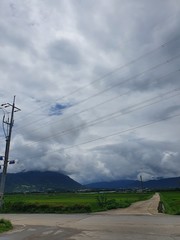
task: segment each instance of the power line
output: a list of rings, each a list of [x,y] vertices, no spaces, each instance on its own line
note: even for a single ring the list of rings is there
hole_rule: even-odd
[[[56,136],[63,136],[68,134],[74,131],[74,130],[88,128],[89,126],[93,126],[100,123],[107,121],[111,119],[116,118],[120,116],[126,115],[132,112],[135,112],[147,107],[151,106],[160,102],[167,100],[180,94],[180,92],[179,92],[174,95],[170,96],[167,98],[156,100],[156,99],[161,98],[167,95],[176,91],[180,91],[180,88],[177,88],[172,90],[157,96],[146,100],[137,104],[135,104],[127,108],[123,109],[121,109],[113,113],[111,113],[96,119],[88,122],[87,121],[86,125],[82,124],[78,126],[68,129],[58,132],[57,132],[51,136],[39,139],[38,141],[33,141],[36,142],[36,143],[41,141],[44,140],[52,138]],[[155,100],[157,101],[155,101],[151,102],[150,101]],[[147,103],[149,104],[143,105],[146,103]],[[28,146],[32,144],[27,144]],[[135,109],[131,109],[134,108],[135,106]]]
[[[126,92],[125,92],[120,95],[114,97],[106,100],[100,103],[88,108],[82,110],[78,112],[74,113],[69,116],[67,116],[63,118],[59,119],[55,121],[53,121],[53,123],[62,121],[66,119],[71,118],[76,115],[86,112],[90,110],[95,109],[100,106],[115,100],[116,99],[120,98],[121,97],[131,93],[131,90],[130,90]],[[180,69],[177,70],[172,72],[171,72],[157,79],[158,80],[163,79],[172,74],[176,73],[180,71]],[[43,125],[47,125],[47,123],[52,123],[52,121],[49,121],[47,122]],[[41,127],[43,127],[42,124]]]
[[[84,99],[78,103],[74,104],[71,108],[83,103],[93,98],[103,94],[104,93],[112,89],[128,82],[140,76],[141,76],[146,73],[156,69],[166,64],[168,64],[174,60],[180,57],[180,54],[179,54],[175,56],[154,66],[145,70],[140,73],[136,74],[136,75],[129,78],[125,80],[111,86],[110,87],[103,90],[93,95],[91,95],[91,96]],[[34,121],[29,124],[30,125],[31,125],[40,121],[41,121],[41,117],[39,120]],[[174,73],[180,71],[179,69],[175,71],[174,72]],[[22,126],[24,126],[28,125],[26,124],[24,125]],[[15,129],[17,130],[20,128]]]
[[[178,114],[167,117],[164,118],[159,120],[154,121],[140,125],[118,132],[105,136],[99,137],[95,139],[91,140],[78,144],[67,147],[62,149],[63,150],[69,149],[72,148],[83,145],[93,142],[107,138],[108,138],[119,135],[123,134],[130,131],[134,131],[134,130],[149,126],[172,118],[179,117],[180,115],[180,113]]]
[[[60,150],[54,151],[50,151],[47,153],[53,153],[58,152],[58,153],[66,150],[69,149],[75,148],[81,146],[94,142],[104,139],[110,138],[112,137],[121,135],[125,133],[139,129],[156,124],[166,120],[178,117],[180,117],[180,113],[178,114],[177,114],[166,117],[163,118],[155,121],[153,121],[146,123],[130,128],[124,130],[111,134],[100,137],[94,139],[79,143],[80,144],[76,144],[66,147],[65,147]],[[30,160],[37,158],[39,156],[37,156],[33,158],[30,158]]]
[[[123,110],[127,110],[125,111],[127,112],[121,113],[122,109],[120,110],[109,114],[94,120],[86,123],[86,125],[82,124],[76,127],[59,132],[58,132],[52,136],[51,136],[38,140],[38,142],[45,139],[52,138],[55,136],[63,136],[68,134],[74,131],[75,130],[83,128],[88,128],[89,126],[93,126],[100,123],[104,122],[117,117],[120,116],[126,115],[126,114],[137,111],[146,107],[148,107],[155,104],[164,101],[162,100],[166,100],[172,97],[174,97],[180,94],[180,93],[173,95],[166,99],[161,100],[148,104],[144,106],[138,106],[145,103],[146,101],[144,101],[142,103],[134,105],[134,106],[129,107],[130,109],[135,106],[138,107],[133,110],[129,110],[128,112],[127,109],[123,109]],[[151,99],[152,100],[156,99],[156,97]],[[146,100],[149,101],[151,100]]]
[[[173,42],[177,41],[180,37],[179,34],[178,36],[160,45],[156,48],[134,59],[123,65],[118,66],[118,67],[102,76],[92,81],[86,85],[82,87],[78,88],[75,90],[69,93],[69,94],[56,99],[54,100],[57,101],[62,100],[84,89],[98,81],[108,77],[117,72],[128,66],[129,66],[150,55],[162,48],[166,47],[167,45],[172,43]],[[25,118],[29,118],[27,117],[32,114],[42,108],[43,107],[39,107],[29,113],[28,113],[25,115],[27,116],[20,120],[23,121],[24,121]],[[45,104],[44,107],[47,106],[51,105],[48,103],[49,104]]]
[[[101,103],[95,105],[95,106],[84,109],[78,112],[74,113],[69,116],[67,116],[63,118],[53,121],[49,120],[49,121],[44,123],[43,126],[41,123],[41,127],[36,128],[33,131],[33,132],[37,130],[36,129],[42,128],[42,127],[47,126],[48,123],[52,123],[50,124],[54,123],[63,121],[63,120],[71,118],[76,115],[89,111],[89,110],[97,108],[97,107],[106,103],[112,101],[125,95],[126,95],[132,91],[128,91],[120,95],[116,96]],[[38,122],[42,120],[38,120],[28,125],[28,126]],[[16,130],[22,129],[22,127],[20,127]]]

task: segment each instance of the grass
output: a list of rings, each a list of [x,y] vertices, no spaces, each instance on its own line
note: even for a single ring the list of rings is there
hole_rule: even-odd
[[[115,208],[122,208],[130,206],[134,202],[148,199],[154,194],[150,193],[107,193],[103,194],[91,193],[59,193],[57,194],[22,194],[6,195],[4,205],[2,212],[11,213],[25,213],[23,212],[30,213],[71,213],[94,212],[101,211]]]
[[[0,233],[11,230],[13,227],[10,221],[9,220],[1,219],[0,220]]]
[[[170,191],[168,192],[161,192],[160,195],[161,201],[163,202],[165,209],[165,213],[170,214],[176,215],[180,215],[180,191]]]

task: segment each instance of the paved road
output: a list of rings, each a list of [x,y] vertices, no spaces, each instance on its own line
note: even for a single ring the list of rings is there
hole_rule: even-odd
[[[138,204],[138,208],[141,209],[140,205],[142,204],[143,211],[139,210],[138,212],[130,213],[130,211],[126,213],[119,210],[93,214],[68,214],[70,215],[62,214],[63,215],[55,214],[6,214],[0,216],[11,220],[15,227],[15,229],[5,234],[0,234],[0,240],[33,240],[40,239],[47,240],[45,239],[58,240],[124,240],[167,240],[180,240],[180,216],[172,216],[156,213],[154,208],[152,212],[152,207],[157,201],[158,195],[155,195],[152,201],[145,201]],[[137,205],[131,209],[137,209]]]

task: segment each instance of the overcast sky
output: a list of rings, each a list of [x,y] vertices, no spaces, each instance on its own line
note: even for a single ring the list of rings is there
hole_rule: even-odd
[[[180,42],[180,0],[175,0],[67,0],[0,0],[0,103],[11,102],[16,94],[16,105],[22,112],[15,112],[10,154],[10,159],[17,159],[17,163],[8,167],[8,172],[14,172],[34,170],[47,170],[65,173],[80,183],[85,183],[123,179],[139,179],[141,174],[144,180],[162,177],[173,177],[180,176]],[[4,155],[5,140],[1,126],[0,135],[0,154]],[[4,117],[1,109],[0,118]]]

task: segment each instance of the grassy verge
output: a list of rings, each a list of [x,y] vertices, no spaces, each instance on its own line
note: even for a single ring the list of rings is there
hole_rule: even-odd
[[[7,213],[75,213],[94,212],[106,210],[111,209],[128,207],[134,202],[149,199],[152,195],[152,193],[107,193],[103,194],[91,193],[61,193],[57,194],[26,194],[6,195],[5,198],[4,208],[3,208],[2,212]]]
[[[10,221],[9,220],[1,219],[0,220],[0,233],[7,231],[12,229],[13,227]]]
[[[170,214],[176,215],[180,215],[180,192],[178,191],[172,191],[167,192],[161,192],[160,195],[161,201],[163,202],[165,209],[165,213]]]

